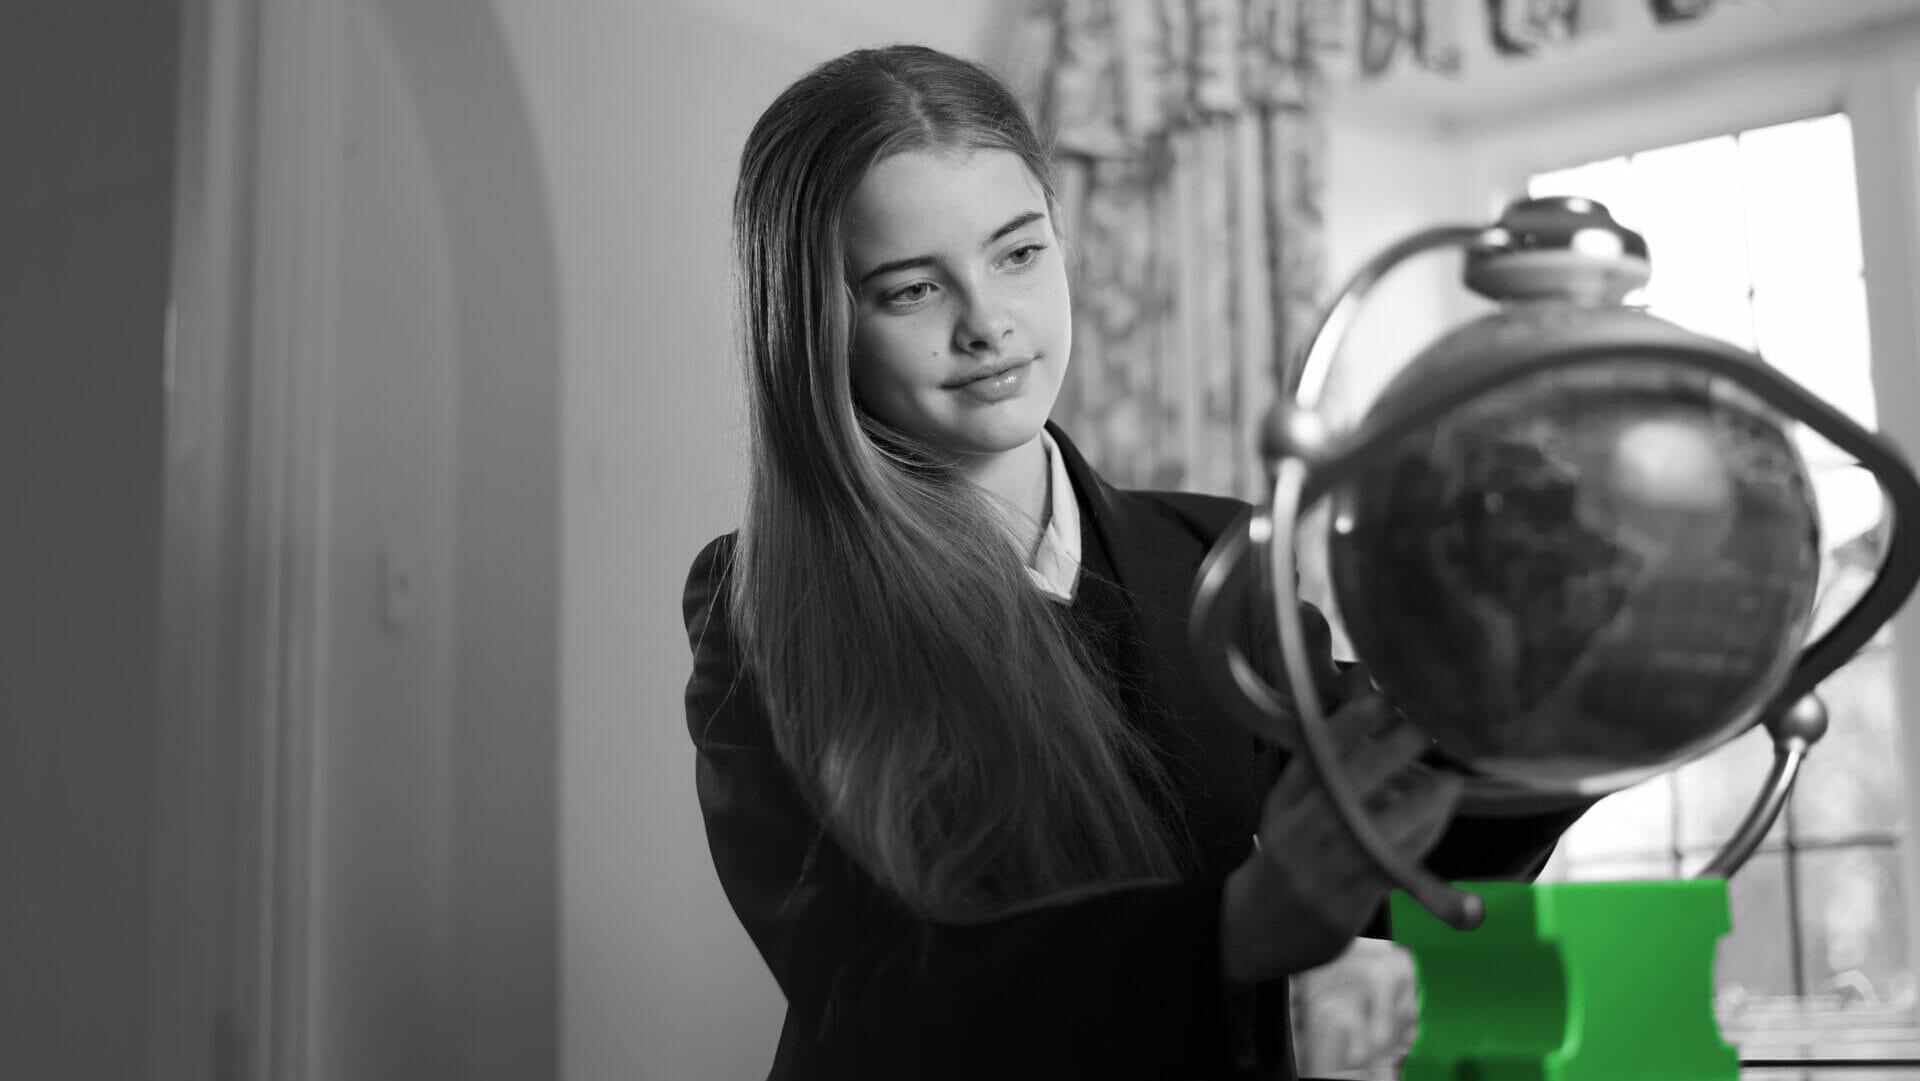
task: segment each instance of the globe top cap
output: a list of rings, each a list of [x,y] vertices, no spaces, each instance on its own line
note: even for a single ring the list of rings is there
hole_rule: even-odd
[[[1616,222],[1604,204],[1577,195],[1517,199],[1506,208],[1499,220],[1481,233],[1467,248],[1464,278],[1467,288],[1495,300],[1560,298],[1588,304],[1619,304],[1628,293],[1649,281],[1652,266],[1644,236]]]

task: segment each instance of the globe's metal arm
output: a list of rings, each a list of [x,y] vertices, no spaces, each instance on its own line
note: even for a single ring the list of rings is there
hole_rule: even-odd
[[[1283,399],[1305,409],[1312,409],[1318,402],[1334,359],[1363,300],[1382,277],[1400,263],[1416,255],[1439,248],[1462,246],[1480,237],[1487,228],[1483,225],[1451,225],[1431,228],[1409,236],[1378,253],[1350,277],[1326,311],[1310,339],[1307,351],[1290,358],[1280,373],[1280,393]]]
[[[1435,916],[1458,930],[1476,929],[1485,920],[1485,902],[1479,895],[1452,887],[1407,858],[1380,834],[1340,765],[1313,679],[1297,597],[1293,586],[1294,546],[1298,510],[1306,466],[1300,458],[1289,458],[1277,463],[1272,499],[1271,573],[1282,653],[1308,758],[1320,783],[1360,845],[1377,866]]]
[[[1266,593],[1254,580],[1254,572],[1262,562],[1249,553],[1249,546],[1264,546],[1271,526],[1264,516],[1248,516],[1230,528],[1202,563],[1196,582],[1189,620],[1190,653],[1202,686],[1229,690],[1215,696],[1216,704],[1235,721],[1275,745],[1293,752],[1303,743],[1293,711],[1279,691],[1266,682],[1240,648],[1238,630],[1245,625],[1249,606]]]
[[[1786,803],[1808,750],[1825,732],[1828,721],[1826,708],[1816,695],[1806,695],[1787,710],[1775,712],[1766,723],[1774,743],[1774,759],[1760,795],[1735,833],[1710,862],[1696,874],[1696,878],[1728,878],[1743,865],[1761,843]]]

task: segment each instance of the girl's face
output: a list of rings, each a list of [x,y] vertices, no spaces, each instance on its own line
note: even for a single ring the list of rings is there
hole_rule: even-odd
[[[875,164],[853,195],[846,217],[847,264],[856,307],[852,381],[857,400],[878,420],[951,452],[966,456],[996,455],[1035,441],[1052,408],[1067,364],[1071,338],[1070,304],[1064,263],[1042,188],[1019,156],[1007,150],[981,150],[960,154],[903,152]]]

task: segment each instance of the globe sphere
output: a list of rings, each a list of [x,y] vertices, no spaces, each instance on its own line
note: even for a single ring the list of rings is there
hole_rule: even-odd
[[[1368,418],[1421,416],[1407,432],[1363,457],[1333,492],[1328,557],[1335,602],[1355,649],[1394,704],[1435,738],[1441,755],[1490,780],[1538,792],[1598,794],[1630,785],[1713,748],[1752,724],[1791,669],[1810,621],[1819,565],[1818,521],[1805,466],[1781,418],[1731,381],[1675,361],[1696,350],[1733,350],[1639,311],[1541,302],[1517,305],[1451,333],[1407,366],[1373,404]],[[1447,386],[1520,358],[1525,349],[1579,351],[1579,364],[1527,374],[1434,417],[1420,414]]]

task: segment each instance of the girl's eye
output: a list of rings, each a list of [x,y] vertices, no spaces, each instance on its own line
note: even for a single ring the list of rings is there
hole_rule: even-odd
[[[897,307],[909,306],[925,298],[932,289],[931,283],[922,281],[914,283],[893,292],[884,297],[884,301],[889,305]]]
[[[1044,245],[1035,244],[1021,247],[1009,253],[1006,257],[1006,262],[1016,269],[1022,269],[1034,263],[1038,258],[1040,252],[1044,250]]]

